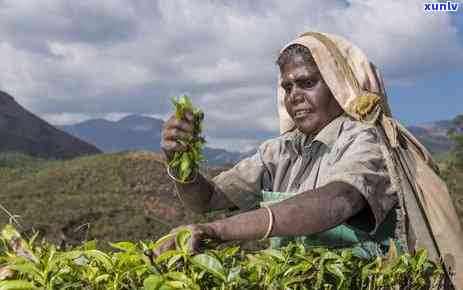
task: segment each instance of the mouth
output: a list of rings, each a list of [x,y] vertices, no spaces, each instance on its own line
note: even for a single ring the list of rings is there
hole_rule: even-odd
[[[311,112],[312,114],[312,110],[308,109],[297,109],[299,110],[295,110],[294,113],[293,117],[296,119],[299,119],[307,117]]]

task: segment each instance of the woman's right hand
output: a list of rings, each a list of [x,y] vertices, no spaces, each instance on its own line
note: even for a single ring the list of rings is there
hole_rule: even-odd
[[[185,146],[181,144],[178,140],[180,139],[185,140],[191,138],[196,138],[194,130],[194,118],[192,112],[185,112],[184,117],[179,121],[173,113],[170,118],[166,122],[162,130],[161,139],[161,149],[165,156],[168,162],[171,160],[176,152],[180,152],[186,150]]]

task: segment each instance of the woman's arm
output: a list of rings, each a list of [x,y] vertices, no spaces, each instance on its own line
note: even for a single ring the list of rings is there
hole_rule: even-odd
[[[307,235],[327,230],[340,224],[347,220],[361,211],[366,203],[361,194],[353,187],[345,183],[339,182],[334,182],[318,189],[307,191],[281,202],[275,204],[270,207],[273,213],[274,221],[271,236],[294,236]],[[269,217],[266,208],[253,211],[230,217],[226,219],[216,221],[209,224],[219,239],[224,241],[233,240],[250,240],[259,239],[264,236],[269,224]]]
[[[214,190],[213,184],[205,177],[198,172],[195,182],[191,183],[183,184],[175,181],[175,185],[178,196],[184,205],[192,210],[197,213],[203,213],[215,210],[226,209],[235,207],[235,205],[223,194]]]
[[[351,185],[340,182],[334,182],[320,188],[304,192],[293,197],[270,206],[274,217],[274,223],[270,236],[294,236],[307,235],[323,231],[339,225],[358,213],[365,207],[366,202],[361,194]],[[173,232],[177,231],[182,228],[189,228],[192,232],[192,248],[197,250],[201,240],[205,238],[211,238],[223,241],[238,240],[252,240],[261,239],[266,233],[269,223],[269,217],[266,209],[255,210],[210,223],[185,226],[174,229]],[[175,240],[166,243],[158,250],[157,254],[175,247]]]

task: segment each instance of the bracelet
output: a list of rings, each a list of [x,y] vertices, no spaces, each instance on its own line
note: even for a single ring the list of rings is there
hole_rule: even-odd
[[[175,177],[174,176],[171,172],[170,170],[170,166],[167,165],[167,173],[170,178],[179,183],[184,184],[190,184],[195,182],[197,178],[198,174],[199,173],[195,170],[194,169],[195,174],[192,180],[188,181],[183,181]]]
[[[268,238],[269,237],[273,227],[274,222],[274,218],[273,214],[271,210],[268,206],[265,206],[266,210],[267,209],[269,217],[269,222],[267,230],[264,236],[261,240],[264,240]]]

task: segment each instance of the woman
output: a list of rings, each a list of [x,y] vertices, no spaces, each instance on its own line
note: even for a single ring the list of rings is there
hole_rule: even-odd
[[[412,252],[419,248],[426,248],[432,260],[444,259],[447,272],[456,272],[452,282],[462,290],[463,255],[462,230],[445,186],[433,170],[434,165],[429,154],[423,146],[391,116],[381,76],[361,50],[341,37],[309,31],[283,48],[277,62],[280,68],[278,93],[281,136],[264,142],[253,157],[243,160],[234,167],[209,181],[196,171],[187,183],[180,182],[172,174],[179,196],[186,205],[199,212],[236,207],[249,210],[245,213],[211,223],[187,226],[193,231],[192,247],[196,249],[201,239],[208,237],[220,240],[248,240],[271,237],[272,246],[277,247],[292,241],[302,242],[308,246],[321,245],[337,248],[352,248],[355,254],[367,257],[384,254],[393,239],[401,252]],[[192,136],[192,116],[187,114],[185,120],[178,121],[173,117],[167,122],[163,131],[162,147],[168,161],[174,153],[183,149],[176,140]],[[169,241],[160,251],[175,247],[174,241]]]

